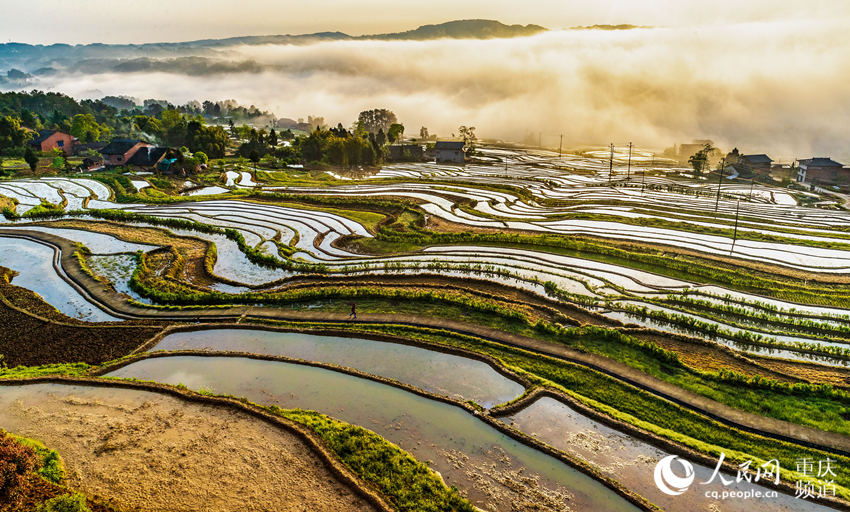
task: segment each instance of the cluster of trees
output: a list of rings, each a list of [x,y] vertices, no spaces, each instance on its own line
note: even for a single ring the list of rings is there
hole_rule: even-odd
[[[139,114],[133,116],[132,134],[140,138],[149,140],[154,139],[165,145],[172,147],[186,146],[192,152],[200,151],[212,158],[219,158],[224,156],[229,137],[227,132],[223,127],[215,125],[205,125],[203,117],[185,115],[175,109],[167,109],[160,112],[159,116],[150,116]]]
[[[689,158],[688,162],[692,167],[694,171],[694,177],[698,177],[702,175],[703,172],[709,170],[710,165],[709,158],[710,154],[716,150],[711,144],[705,144],[704,147]]]
[[[237,127],[231,126],[233,136],[243,141],[237,150],[237,155],[251,160],[256,164],[262,157],[271,156],[281,160],[285,163],[295,163],[301,160],[291,146],[287,145],[281,147],[277,145],[282,141],[288,141],[295,138],[293,132],[287,129],[279,135],[273,128],[268,132],[264,129],[259,130],[246,126]]]
[[[202,114],[188,114],[176,108],[164,108],[163,102],[147,99],[143,107],[137,107],[132,99],[120,97],[108,97],[101,100],[77,100],[61,94],[33,91],[28,93],[14,92],[0,94],[0,155],[24,157],[29,161],[38,158],[27,146],[38,130],[47,129],[59,130],[70,134],[83,143],[107,141],[116,136],[136,138],[173,147],[187,146],[189,153],[201,152],[211,158],[223,157],[229,138],[227,131],[221,126],[207,125]],[[132,110],[118,108],[113,105],[132,106]]]
[[[308,136],[299,141],[301,157],[304,162],[321,162],[348,167],[361,166],[374,166],[383,161],[386,138],[382,140],[374,133],[361,130],[349,131],[340,124],[335,128],[329,129],[317,128]]]
[[[232,128],[233,135],[243,141],[236,153],[255,162],[271,157],[282,163],[323,163],[348,167],[377,165],[384,160],[387,145],[395,142],[403,136],[404,126],[398,122],[396,115],[387,109],[372,109],[360,113],[357,121],[349,128],[344,127],[341,123],[334,127],[329,128],[320,123],[307,135],[295,136],[290,129],[278,134],[273,129],[268,132],[244,126]],[[280,141],[288,142],[279,146]]]
[[[253,118],[269,114],[252,106],[247,108],[240,106],[233,100],[193,102],[177,107],[165,101],[149,99],[139,105],[136,99],[120,96],[108,96],[100,100],[77,100],[62,94],[33,91],[28,93],[14,92],[0,94],[0,154],[24,157],[34,168],[40,156],[27,145],[39,129],[55,129],[69,133],[83,143],[107,141],[116,136],[140,139],[182,150],[175,152],[184,157],[187,164],[206,163],[206,158],[223,158],[231,136],[241,142],[236,154],[256,162],[264,158],[272,158],[281,163],[322,163],[350,167],[379,165],[388,153],[386,146],[402,140],[405,128],[389,109],[372,109],[361,112],[349,129],[340,124],[327,128],[322,118],[309,118],[316,126],[309,133],[297,136],[289,129],[279,132],[235,124],[233,118],[224,126],[207,124],[207,118],[225,115],[232,117]],[[464,139],[475,139],[474,128],[461,127]],[[430,138],[427,128],[422,127],[418,133],[423,140]],[[47,155],[59,159],[62,155]]]
[[[181,105],[174,105],[166,100],[146,99],[142,101],[126,96],[105,96],[101,101],[115,108],[120,112],[130,114],[141,114],[153,117],[159,117],[164,110],[175,110],[182,114],[190,116],[201,116],[207,120],[223,120],[228,119],[235,122],[254,122],[260,118],[274,118],[269,112],[261,110],[253,105],[246,107],[241,105],[233,99],[216,101],[207,100],[201,101],[193,100]]]
[[[47,129],[60,130],[73,135],[83,142],[91,142],[110,139],[115,132],[121,130],[121,120],[117,115],[116,109],[98,100],[87,100],[77,101],[63,94],[49,92],[33,91],[28,93],[22,92],[0,93],[0,154],[19,156],[23,156],[26,143],[33,138],[38,130]]]

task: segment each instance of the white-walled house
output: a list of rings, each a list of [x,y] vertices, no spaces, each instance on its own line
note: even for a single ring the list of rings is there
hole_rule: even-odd
[[[465,163],[465,144],[461,141],[439,141],[435,143],[434,150],[437,163]]]

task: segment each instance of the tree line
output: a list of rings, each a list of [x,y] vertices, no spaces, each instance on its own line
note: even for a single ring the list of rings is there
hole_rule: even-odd
[[[201,114],[188,114],[175,108],[157,108],[121,110],[100,100],[78,100],[59,93],[33,91],[0,93],[0,155],[21,157],[25,155],[27,143],[36,136],[37,131],[45,129],[62,131],[75,137],[82,143],[107,141],[116,136],[140,139],[173,147],[186,146],[191,152],[203,152],[211,158],[223,157],[229,137],[227,132],[222,126],[208,125]]]

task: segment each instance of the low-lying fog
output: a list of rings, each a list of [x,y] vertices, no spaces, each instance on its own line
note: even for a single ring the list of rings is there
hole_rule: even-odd
[[[661,148],[696,138],[710,138],[726,149],[737,146],[746,152],[764,152],[787,159],[815,156],[850,157],[850,38],[840,20],[834,22],[768,22],[689,28],[655,28],[617,31],[562,30],[524,38],[488,40],[388,41],[343,41],[298,45],[238,46],[220,49],[213,55],[173,58],[144,58],[57,64],[66,68],[55,74],[36,77],[26,88],[47,88],[80,97],[115,95],[167,99],[178,104],[193,99],[236,99],[290,118],[323,115],[327,122],[350,124],[362,109],[384,106],[395,111],[411,135],[424,125],[433,133],[448,136],[461,124],[477,126],[479,136],[519,140],[542,131],[544,144],[556,145],[562,132],[568,145],[634,141],[638,145]]]

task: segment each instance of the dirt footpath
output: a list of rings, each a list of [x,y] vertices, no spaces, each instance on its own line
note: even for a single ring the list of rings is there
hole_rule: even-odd
[[[171,512],[184,511],[305,511],[310,510],[359,511],[375,509],[332,475],[313,452],[294,435],[242,413],[213,406],[189,403],[155,393],[126,389],[71,386],[52,384],[0,387],[0,427],[41,441],[59,451],[65,462],[69,486],[111,500],[130,510]]]

